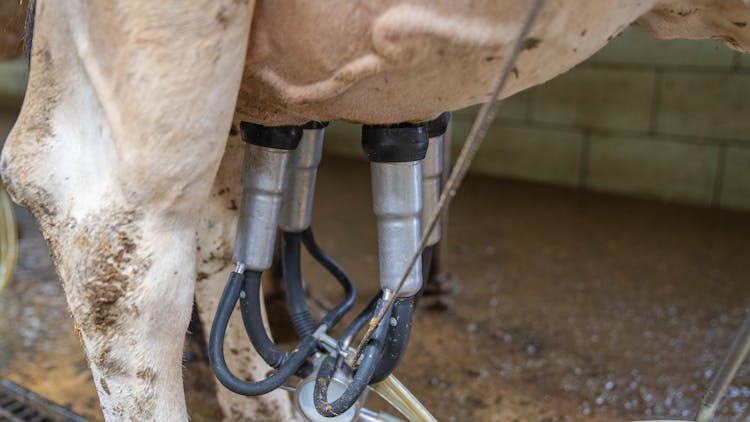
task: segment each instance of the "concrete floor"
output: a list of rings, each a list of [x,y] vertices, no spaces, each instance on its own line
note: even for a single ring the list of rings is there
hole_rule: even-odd
[[[451,209],[449,239],[441,295],[426,297],[418,313],[408,354],[395,374],[443,421],[601,421],[665,417],[693,418],[702,394],[750,303],[748,277],[750,249],[750,215],[672,206],[658,203],[481,178],[468,179]],[[93,418],[99,417],[94,390],[43,243],[26,216],[21,216],[21,256],[15,282],[0,300],[0,374]],[[361,296],[360,305],[375,292],[377,281],[376,235],[370,206],[369,173],[366,163],[325,157],[320,173],[314,223],[318,240],[357,280]],[[750,363],[741,370],[717,421],[750,421]],[[186,366],[189,382],[202,385],[188,391],[194,421],[215,419],[215,403],[198,403],[212,385],[204,363],[199,359]],[[332,303],[339,291],[327,275],[307,260],[305,272],[315,294]],[[273,334],[283,339],[286,334],[278,330]]]

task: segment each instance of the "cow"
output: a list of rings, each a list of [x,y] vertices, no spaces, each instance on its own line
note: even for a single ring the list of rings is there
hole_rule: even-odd
[[[81,342],[87,357],[106,420],[187,420],[182,384],[181,353],[194,295],[204,323],[211,324],[225,276],[232,268],[231,247],[236,226],[242,146],[237,140],[237,122],[246,121],[267,125],[296,125],[311,121],[346,121],[373,124],[427,121],[445,112],[485,101],[515,42],[530,2],[515,0],[335,0],[313,3],[300,0],[162,0],[62,1],[38,0],[34,7],[34,24],[27,94],[17,122],[4,147],[0,168],[4,181],[14,200],[31,210],[49,244]],[[593,54],[632,23],[661,38],[720,39],[741,52],[750,50],[750,6],[741,0],[555,0],[545,4],[533,26],[502,96],[506,97],[557,76]],[[284,391],[252,399],[221,393],[221,401],[226,417],[234,419],[291,420],[297,417]],[[239,351],[233,363],[243,377],[262,378],[268,369],[240,336],[229,334],[227,345]]]
[[[0,5],[0,60],[14,59],[22,56],[23,53],[24,27],[26,13],[24,8],[17,2],[5,2]]]

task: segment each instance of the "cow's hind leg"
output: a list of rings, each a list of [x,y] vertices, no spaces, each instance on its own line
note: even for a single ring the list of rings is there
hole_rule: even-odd
[[[230,132],[230,138],[208,201],[202,210],[198,230],[196,301],[205,334],[209,333],[228,275],[235,269],[236,263],[232,258],[232,250],[237,228],[238,207],[241,202],[241,173],[245,146],[240,137],[237,123]],[[288,393],[279,390],[257,397],[248,397],[235,394],[216,381],[218,392],[218,399],[227,420],[236,421],[252,420],[277,421],[290,421],[295,419]],[[249,341],[237,309],[234,317],[230,320],[225,340],[225,357],[230,368],[241,378],[256,380],[264,379],[271,369],[256,352]]]
[[[242,71],[253,1],[200,0],[187,3],[175,0],[148,0],[69,2],[38,1],[29,86],[22,113],[2,153],[2,175],[15,199],[33,211],[51,248],[80,337],[88,358],[105,416],[109,420],[187,420],[182,386],[181,353],[193,297],[195,270],[195,234],[198,212],[206,201],[224,149]]]

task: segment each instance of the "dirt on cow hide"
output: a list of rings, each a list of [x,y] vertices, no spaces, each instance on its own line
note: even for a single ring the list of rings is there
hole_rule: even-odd
[[[443,272],[419,307],[408,353],[395,374],[443,421],[607,421],[663,417],[691,419],[750,301],[747,279],[750,250],[750,215],[700,209],[474,177],[466,182],[452,209]],[[20,213],[21,253],[15,280],[0,300],[0,374],[95,420],[100,418],[95,391],[44,244],[27,214]],[[366,163],[325,157],[320,173],[314,220],[316,239],[357,281],[359,292],[358,310],[377,289],[376,233],[370,205],[369,171]],[[185,357],[185,385],[192,421],[218,420],[220,413],[213,394],[216,388],[197,333],[188,335]],[[750,364],[744,365],[720,411],[719,421],[750,421]],[[333,303],[341,296],[336,283],[306,257],[303,269],[319,304]],[[289,340],[288,324],[275,324],[275,337]],[[385,406],[373,398],[367,407]]]

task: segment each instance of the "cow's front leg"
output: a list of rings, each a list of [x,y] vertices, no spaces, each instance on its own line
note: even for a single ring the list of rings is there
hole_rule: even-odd
[[[105,416],[109,420],[187,420],[181,373],[181,353],[193,297],[195,270],[195,232],[198,213],[206,201],[223,152],[239,86],[251,18],[252,1],[212,0],[185,2],[175,0],[81,1],[38,1],[29,86],[22,112],[2,154],[2,175],[15,199],[33,211],[49,244],[81,339],[89,361]]]

